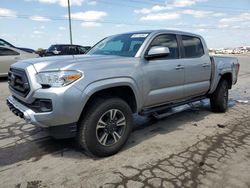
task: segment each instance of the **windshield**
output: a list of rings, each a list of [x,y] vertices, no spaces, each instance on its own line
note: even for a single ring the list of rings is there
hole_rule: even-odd
[[[115,55],[129,57],[134,57],[137,52],[142,44],[149,34],[150,33],[137,33],[133,34],[123,34],[109,37],[104,39],[95,45],[87,54],[90,55]]]

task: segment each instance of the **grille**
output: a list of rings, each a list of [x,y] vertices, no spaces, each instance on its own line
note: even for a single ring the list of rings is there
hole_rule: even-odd
[[[26,74],[24,70],[11,68],[9,72],[8,73],[8,78],[9,88],[15,93],[23,97],[26,97],[30,91],[30,88],[28,80]]]

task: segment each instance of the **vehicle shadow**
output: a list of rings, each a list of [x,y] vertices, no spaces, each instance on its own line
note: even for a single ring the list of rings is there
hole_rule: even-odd
[[[6,127],[0,127],[0,133],[5,129],[6,134],[0,134],[0,143],[8,139],[12,139],[15,141],[9,146],[0,146],[0,167],[13,164],[25,160],[29,160],[30,162],[34,162],[40,160],[43,156],[47,154],[51,154],[56,157],[70,157],[82,159],[89,158],[81,148],[76,144],[75,139],[65,139],[59,140],[53,139],[46,134],[43,130],[35,127],[31,128],[30,127],[26,128],[27,124],[23,121],[11,124]],[[206,103],[199,103],[199,105],[194,106],[187,109],[181,112],[159,120],[151,117],[142,117],[138,115],[134,115],[134,129],[132,133],[130,138],[125,146],[122,150],[123,152],[139,144],[145,140],[149,139],[159,134],[167,134],[172,131],[182,129],[183,124],[190,123],[190,126],[194,126],[194,124],[198,124],[204,117],[210,113],[209,109],[209,105]],[[92,158],[95,160],[102,160],[102,158]],[[16,137],[20,139],[13,139],[13,137]],[[38,136],[42,134],[46,136]],[[18,134],[14,133],[18,131]]]

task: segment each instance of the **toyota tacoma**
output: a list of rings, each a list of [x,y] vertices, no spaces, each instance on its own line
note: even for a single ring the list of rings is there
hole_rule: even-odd
[[[60,138],[75,137],[82,148],[90,154],[101,157],[117,153],[127,141],[133,127],[133,112],[142,115],[161,115],[171,108],[210,97],[210,104],[212,112],[226,112],[228,104],[228,91],[236,83],[239,69],[239,64],[237,58],[217,56],[209,56],[208,50],[204,40],[201,36],[186,32],[166,30],[157,30],[155,31],[143,31],[120,34],[108,37],[100,41],[85,55],[47,57],[20,61],[12,65],[8,74],[9,86],[12,95],[7,98],[7,105],[14,114],[25,119],[29,123],[48,129],[53,137]]]

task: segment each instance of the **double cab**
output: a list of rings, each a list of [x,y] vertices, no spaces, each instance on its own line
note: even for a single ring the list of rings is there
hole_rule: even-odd
[[[47,57],[20,61],[12,65],[9,72],[9,87],[12,95],[7,98],[7,103],[11,111],[18,116],[25,119],[29,123],[48,129],[55,138],[76,137],[80,145],[88,153],[98,156],[109,156],[119,151],[126,142],[133,127],[133,113],[147,116],[152,114],[159,115],[174,107],[206,98],[210,98],[211,110],[215,112],[226,112],[228,103],[228,91],[237,81],[239,66],[238,60],[232,57],[210,56],[204,39],[199,35],[185,32],[168,30],[153,30],[149,31],[141,31],[115,35],[103,39],[90,49],[86,55],[80,55]]]

